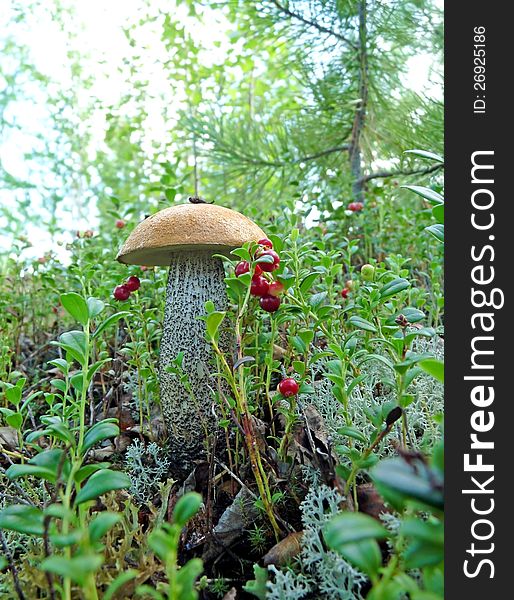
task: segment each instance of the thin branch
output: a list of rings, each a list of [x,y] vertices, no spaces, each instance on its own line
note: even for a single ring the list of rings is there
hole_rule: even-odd
[[[276,0],[272,0],[272,3],[282,12],[290,17],[298,20],[307,26],[312,27],[321,32],[327,34],[336,38],[341,41],[346,43],[354,49],[357,49],[357,47],[352,41],[341,34],[321,25],[315,21],[312,21],[306,18],[302,15],[290,10],[288,7],[282,5]]]
[[[404,170],[388,171],[384,170],[371,173],[359,179],[357,183],[363,184],[370,180],[377,178],[386,178],[395,176],[412,175],[420,174],[421,175],[429,174],[437,171],[443,168],[444,164],[440,163],[430,167],[421,169]]]
[[[293,164],[299,164],[303,162],[307,162],[334,153],[348,151],[350,148],[350,144],[342,144],[342,145],[323,150],[300,158],[289,161],[268,161],[263,158],[249,156],[235,151],[231,149],[226,152],[227,155],[232,155],[244,163],[256,166],[279,168],[283,168]]]
[[[293,164],[295,164],[312,160],[325,156],[332,153],[339,152],[348,151],[352,145],[349,144],[343,144],[343,145],[327,149],[311,155],[309,155],[300,159],[293,160]],[[286,164],[284,162],[284,167]]]

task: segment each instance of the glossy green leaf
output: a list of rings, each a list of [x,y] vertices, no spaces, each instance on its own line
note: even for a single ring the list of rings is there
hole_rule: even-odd
[[[75,504],[80,504],[97,498],[103,494],[109,491],[131,487],[131,481],[128,476],[121,472],[115,471],[108,469],[103,469],[93,474],[76,496]]]
[[[357,315],[354,315],[348,319],[348,324],[349,324],[359,329],[372,332],[377,332],[377,328],[373,324],[367,320]]]
[[[92,338],[95,339],[99,337],[107,328],[116,323],[121,319],[130,315],[131,313],[128,311],[121,311],[112,315],[106,319],[97,327],[92,335]]]
[[[97,443],[107,438],[119,436],[120,429],[116,423],[102,421],[92,426],[86,433],[84,437],[84,442],[81,451],[84,453]]]
[[[368,515],[358,512],[344,512],[331,519],[324,529],[324,537],[329,547],[338,552],[342,546],[350,543],[354,543],[369,539],[381,539],[387,537],[388,531],[375,519]]]
[[[404,151],[404,154],[412,154],[424,158],[430,159],[440,163],[444,163],[444,158],[439,155],[433,152],[417,149],[408,150]]]
[[[92,542],[97,542],[117,523],[122,519],[121,515],[113,512],[102,512],[92,519],[88,527],[89,533],[89,537]]]
[[[401,188],[407,189],[411,191],[420,196],[432,204],[439,204],[444,203],[444,197],[437,192],[429,188],[415,185],[405,185]]]
[[[27,505],[11,505],[0,511],[0,529],[5,529],[31,535],[42,536],[44,532],[43,514],[39,508]]]
[[[354,427],[349,426],[345,426],[338,429],[337,432],[339,435],[349,437],[357,440],[365,444],[367,443],[367,439],[359,430]]]
[[[442,383],[444,383],[444,362],[440,361],[436,359],[426,359],[419,362],[418,365],[420,367],[426,372]]]
[[[45,571],[67,578],[78,584],[83,586],[89,574],[98,570],[104,562],[103,556],[94,554],[89,555],[75,556],[71,558],[67,558],[63,556],[54,555],[47,558],[40,563],[40,568]]]
[[[371,477],[383,495],[387,495],[390,490],[396,499],[405,502],[410,500],[420,502],[437,509],[442,509],[444,505],[443,486],[440,473],[424,463],[419,462],[412,466],[400,457],[381,460],[371,471]]]
[[[198,512],[203,500],[201,495],[195,492],[190,492],[180,498],[174,508],[173,513],[173,521],[181,527],[182,527]]]
[[[205,320],[206,322],[206,327],[207,333],[210,339],[215,339],[216,335],[221,324],[224,319],[226,312],[215,311],[208,314]]]
[[[428,227],[426,227],[426,232],[427,231],[440,242],[444,242],[444,225],[440,224],[435,224]]]
[[[403,278],[396,278],[384,285],[380,290],[379,295],[382,300],[407,289],[410,287],[409,281]]]
[[[77,321],[84,326],[88,323],[89,313],[87,304],[83,297],[74,292],[69,292],[60,295],[60,302],[67,312]]]
[[[105,303],[101,300],[93,297],[89,297],[86,302],[89,316],[90,319],[92,319],[99,315],[103,311],[105,307]]]

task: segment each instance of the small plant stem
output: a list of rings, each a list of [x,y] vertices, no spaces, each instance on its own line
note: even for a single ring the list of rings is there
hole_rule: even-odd
[[[292,428],[295,422],[295,418],[296,404],[297,397],[293,395],[290,399],[290,405],[288,413],[289,413],[286,424],[284,435],[280,443],[278,453],[279,457],[283,460],[285,460],[287,451],[289,444],[291,433]]]
[[[215,339],[211,339],[214,350],[220,360],[228,382],[234,394],[242,424],[246,445],[253,474],[263,503],[277,540],[278,542],[281,533],[273,509],[271,493],[267,476],[262,464],[256,436],[246,398],[246,391],[242,367],[239,371],[237,381],[232,369],[220,349]],[[238,361],[243,355],[242,348],[241,325],[243,315],[247,308],[250,296],[250,285],[236,318],[235,331]]]

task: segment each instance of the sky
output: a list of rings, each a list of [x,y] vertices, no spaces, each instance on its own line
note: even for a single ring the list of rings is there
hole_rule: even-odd
[[[17,0],[0,0],[2,7],[0,14],[0,41],[3,32],[14,33],[17,40],[29,48],[30,57],[39,71],[49,76],[55,87],[72,85],[68,63],[64,59],[68,49],[70,31],[75,32],[73,47],[82,51],[87,48],[89,55],[88,63],[94,76],[94,86],[86,93],[97,97],[103,105],[114,104],[127,90],[128,83],[116,66],[133,51],[122,29],[128,21],[136,22],[143,0],[74,0],[75,16],[69,19],[69,29],[63,33],[43,5],[33,12],[32,17],[27,23],[15,23]],[[25,179],[37,168],[26,159],[25,155],[41,146],[34,133],[50,136],[54,133],[48,128],[44,99],[39,90],[35,87],[33,101],[13,102],[4,116],[19,127],[0,139],[0,160],[4,168],[14,177]],[[228,24],[219,12],[209,11],[208,23],[202,23],[188,16],[184,6],[179,6],[174,12],[203,47],[205,62],[221,62],[228,48],[227,35]],[[184,99],[184,90],[174,89],[171,96],[168,83],[158,72],[158,57],[164,50],[157,34],[159,22],[137,29],[138,44],[145,47],[146,74],[158,97],[169,103],[172,114]],[[430,84],[431,56],[422,54],[410,59],[405,83],[414,90],[431,95],[440,95],[440,86]],[[149,155],[154,151],[150,140],[159,138],[159,132],[163,130],[161,105],[149,103],[147,120],[145,126]],[[36,249],[29,250],[27,254],[40,254],[51,249],[64,256],[64,250],[51,242],[43,228],[31,224],[26,233],[36,244]],[[105,114],[100,111],[86,125],[93,136],[90,159],[94,158],[95,147],[101,148],[106,128]],[[70,229],[94,229],[95,220],[94,213],[86,215],[63,211],[61,219],[69,221]],[[0,203],[9,205],[13,200],[13,191],[0,190]],[[171,0],[152,0],[152,9],[169,9]],[[44,183],[52,184],[51,173],[41,172],[36,175]],[[6,56],[0,57],[0,71],[9,69]],[[89,96],[79,97],[77,102],[86,104],[91,101]],[[31,199],[37,212],[39,198],[34,194]],[[5,84],[0,74],[0,94]],[[8,241],[0,235],[0,245]]]

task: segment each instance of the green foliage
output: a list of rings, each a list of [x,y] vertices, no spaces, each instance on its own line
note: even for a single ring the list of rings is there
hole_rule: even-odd
[[[442,449],[440,428],[444,290],[441,245],[444,233],[442,104],[437,90],[441,68],[441,16],[431,0],[408,2],[276,1],[204,3],[182,0],[177,9],[142,0],[117,31],[119,54],[107,56],[84,34],[75,3],[66,1],[17,3],[9,32],[2,37],[0,120],[5,139],[23,130],[27,168],[14,175],[0,164],[0,328],[0,436],[5,494],[0,503],[0,528],[9,552],[0,557],[0,595],[14,596],[18,584],[27,597],[42,597],[50,587],[56,596],[69,600],[81,590],[85,598],[147,597],[197,599],[200,587],[208,599],[233,584],[258,598],[397,598],[442,598]],[[139,221],[165,207],[183,202],[192,192],[241,211],[262,226],[282,260],[272,279],[285,286],[278,311],[266,314],[250,293],[251,273],[236,277],[233,270],[237,260],[249,261],[252,271],[263,262],[252,242],[224,257],[229,308],[222,313],[206,305],[206,341],[218,351],[211,396],[227,446],[223,466],[203,492],[207,510],[195,519],[203,499],[197,494],[184,494],[167,523],[177,488],[166,478],[169,465],[160,418],[157,360],[166,287],[166,270],[120,265],[114,260],[121,244]],[[289,532],[290,522],[304,531],[300,554],[268,569],[216,572],[206,561],[205,584],[197,581],[204,568],[199,557],[204,547],[188,543],[207,534],[202,527],[221,512],[213,503],[241,480],[253,495],[258,519],[244,534],[242,565],[251,565]],[[41,21],[63,35],[62,76],[41,66],[23,32]],[[364,514],[359,492],[364,482],[382,494],[391,513],[380,522]],[[414,57],[433,59],[430,88],[414,92],[408,73]],[[141,277],[141,288],[121,305],[112,299],[112,290],[130,275]],[[279,380],[292,376],[300,386],[298,395],[286,398],[276,391]],[[219,351],[219,338],[229,332],[237,337],[236,356]],[[32,124],[19,111],[36,98],[42,113]],[[181,352],[169,369],[189,388]],[[101,90],[106,79],[125,83],[106,98]],[[334,481],[334,467],[340,491],[320,482],[321,477]],[[348,208],[356,198],[364,201],[361,211]],[[296,485],[300,463],[306,481]],[[40,236],[44,248],[31,245]]]

